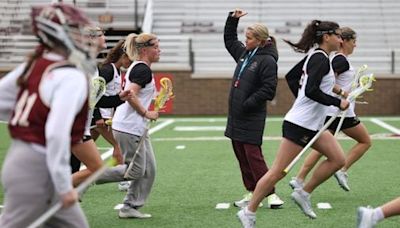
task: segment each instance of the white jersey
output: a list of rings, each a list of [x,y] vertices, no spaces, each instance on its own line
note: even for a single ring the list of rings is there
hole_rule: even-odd
[[[293,105],[289,111],[285,116],[285,120],[307,129],[317,131],[323,126],[328,108],[329,107],[308,98],[305,94],[305,89],[307,84],[308,78],[307,70],[307,65],[312,55],[316,53],[323,53],[328,59],[328,55],[324,51],[320,50],[317,50],[310,53],[307,57],[303,66],[302,84],[298,93],[298,95]],[[332,90],[335,82],[335,78],[331,64],[330,66],[330,70],[327,75],[323,76],[320,86],[321,91],[327,94],[332,94]]]
[[[346,71],[336,76],[336,84],[343,90],[349,93],[351,92],[352,86],[353,81],[355,76],[355,70],[351,64],[348,60],[346,56],[340,53],[335,53],[337,54],[333,55],[331,59],[330,58],[331,63],[336,56],[340,55],[344,56],[349,64],[349,69]],[[346,117],[355,117],[356,115],[354,109],[355,111],[355,101],[352,101],[346,113]],[[336,114],[338,112],[339,108],[334,106],[330,106],[327,114],[328,116],[332,116]],[[332,95],[341,99],[340,95],[334,94]]]
[[[139,136],[142,136],[145,130],[147,122],[146,118],[142,117],[129,103],[130,102],[126,102],[117,107],[113,119],[112,129],[115,130]],[[148,110],[152,101],[156,94],[155,80],[153,76],[152,81],[139,91],[138,96],[139,101],[144,108]],[[131,71],[136,65],[140,63],[145,63],[142,61],[134,61],[130,66],[127,71],[125,79],[125,89],[132,83],[129,79],[129,75]]]
[[[114,96],[118,94],[121,90],[121,77],[120,70],[115,67],[114,63],[111,63],[113,70],[114,73],[113,78],[110,82],[107,83],[106,87],[106,91],[104,95],[105,96]],[[100,108],[100,111],[102,118],[109,119],[113,117],[114,108]]]

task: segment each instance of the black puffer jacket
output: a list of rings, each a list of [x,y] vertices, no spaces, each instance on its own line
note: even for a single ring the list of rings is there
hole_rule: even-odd
[[[259,48],[253,57],[246,66],[240,78],[240,82],[236,88],[235,85],[244,58],[248,53],[245,49],[244,44],[237,40],[237,26],[240,19],[228,16],[225,27],[224,36],[225,47],[229,52],[237,63],[232,82],[229,98],[229,110],[227,124],[225,132],[225,136],[234,140],[250,144],[261,145],[265,124],[265,120],[267,112],[266,102],[273,99],[275,95],[277,84],[277,66],[278,54],[276,48],[271,44],[267,44],[264,48]]]

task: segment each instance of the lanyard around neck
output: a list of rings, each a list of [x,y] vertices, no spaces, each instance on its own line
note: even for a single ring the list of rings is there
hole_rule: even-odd
[[[256,48],[252,51],[247,54],[247,56],[244,60],[241,66],[235,83],[235,87],[237,87],[239,83],[239,81],[241,77],[243,72],[246,67],[250,62],[250,61],[253,57],[257,51],[258,49],[258,47]]]

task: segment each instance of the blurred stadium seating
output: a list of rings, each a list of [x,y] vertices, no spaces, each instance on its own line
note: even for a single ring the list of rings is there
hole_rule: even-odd
[[[348,26],[354,28],[359,34],[358,47],[351,58],[354,65],[368,64],[373,71],[377,73],[399,73],[400,69],[396,71],[395,66],[400,64],[399,60],[393,63],[393,54],[399,55],[400,45],[398,41],[400,37],[400,26],[398,22],[400,18],[400,0],[339,0],[335,1],[321,0],[286,0],[282,1],[270,0],[257,1],[251,0],[233,0],[229,1],[217,0],[135,0],[75,0],[77,6],[81,8],[95,21],[103,28],[110,31],[129,31],[141,30],[157,34],[161,41],[162,54],[160,62],[154,65],[155,69],[162,70],[180,69],[187,70],[193,68],[193,77],[230,77],[235,66],[234,62],[224,48],[223,37],[223,29],[228,11],[238,7],[246,10],[249,14],[241,19],[238,30],[240,39],[244,40],[243,32],[246,27],[255,22],[261,22],[267,25],[271,34],[277,38],[280,56],[279,63],[279,74],[284,74],[301,58],[302,54],[296,54],[282,39],[297,41],[307,23],[313,19],[331,20],[336,21],[342,26]],[[0,68],[11,68],[22,61],[27,52],[31,50],[35,44],[36,40],[30,33],[29,11],[31,5],[46,4],[50,0],[4,0],[0,5]],[[108,46],[111,47],[124,36],[106,34]],[[65,3],[72,3],[72,0],[66,0]]]

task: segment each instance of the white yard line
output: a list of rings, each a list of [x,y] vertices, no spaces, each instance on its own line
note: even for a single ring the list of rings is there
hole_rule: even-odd
[[[395,134],[400,135],[400,129],[397,128],[382,121],[382,120],[375,118],[371,118],[370,121],[380,126],[381,127],[386,129],[394,133]]]
[[[224,131],[226,127],[224,126],[177,126],[172,129],[175,131]]]

